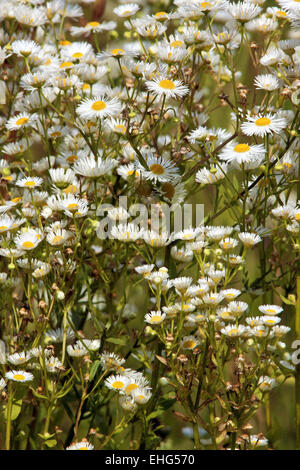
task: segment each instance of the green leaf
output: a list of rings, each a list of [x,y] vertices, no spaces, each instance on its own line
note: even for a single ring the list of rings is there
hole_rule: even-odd
[[[57,443],[56,439],[49,439],[51,440],[46,440],[45,443],[46,446],[50,448],[54,447]]]
[[[13,400],[12,408],[11,413],[11,419],[12,421],[16,419],[19,415],[21,411],[22,403],[22,399],[18,399],[20,400]],[[5,407],[4,412],[4,417],[7,422],[7,407]]]
[[[107,342],[119,345],[126,345],[127,343],[126,339],[114,338],[107,338],[106,341]]]
[[[91,367],[89,377],[89,381],[92,381],[94,378],[96,374],[100,364],[100,360],[95,360],[97,361],[94,361]]]

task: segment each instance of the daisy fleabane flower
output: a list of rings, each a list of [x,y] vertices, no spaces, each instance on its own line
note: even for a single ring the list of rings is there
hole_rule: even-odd
[[[15,239],[15,243],[18,249],[29,251],[37,247],[40,242],[41,242],[43,238],[37,230],[31,229],[29,229],[19,234]]]
[[[113,9],[113,11],[117,16],[122,17],[127,17],[135,15],[140,8],[140,6],[136,4],[132,3],[127,3],[123,5],[121,5]]]
[[[26,127],[30,127],[36,120],[36,115],[31,115],[25,112],[22,112],[10,118],[6,123],[6,128],[9,130],[17,130],[22,129]]]
[[[257,89],[261,89],[267,91],[273,91],[279,88],[279,80],[274,76],[270,74],[262,74],[264,75],[259,75],[255,78],[254,83]]]
[[[285,129],[287,125],[286,119],[275,114],[267,113],[266,115],[260,114],[253,116],[249,116],[246,122],[241,125],[241,129],[243,133],[249,136],[253,135],[263,137],[267,134],[273,133],[278,133]]]
[[[164,320],[166,318],[166,314],[165,313],[161,313],[161,311],[152,311],[144,316],[146,322],[152,325],[154,325],[161,324]]]
[[[67,450],[72,450],[70,451],[79,450],[89,451],[94,450],[94,446],[92,444],[87,441],[84,440],[77,443],[72,444],[65,449]]]
[[[17,186],[29,189],[31,189],[35,188],[39,186],[43,183],[43,179],[39,177],[33,177],[27,176],[29,177],[24,177],[17,180],[16,184]]]
[[[261,237],[258,235],[254,233],[246,232],[242,232],[238,234],[239,239],[240,239],[244,246],[249,247],[251,247],[262,241]]]
[[[140,173],[142,177],[155,183],[160,182],[169,182],[178,179],[179,175],[179,170],[172,161],[166,158],[162,157],[155,157],[150,150],[146,155],[145,159],[148,167],[146,170],[139,162],[136,162],[136,168]]]
[[[11,380],[17,382],[22,382],[20,383],[31,381],[33,380],[33,376],[32,374],[25,371],[20,370],[16,371],[17,370],[11,370],[6,373],[5,376],[8,380]]]
[[[153,80],[146,81],[146,88],[155,95],[160,97],[164,95],[167,98],[174,98],[180,99],[189,93],[189,88],[185,85],[184,85],[182,81],[178,80],[174,80],[166,77],[160,77]]]
[[[101,118],[117,116],[119,115],[122,109],[122,106],[118,99],[115,97],[111,99],[103,96],[99,96],[92,98],[84,99],[78,107],[76,111],[80,118],[87,119]]]

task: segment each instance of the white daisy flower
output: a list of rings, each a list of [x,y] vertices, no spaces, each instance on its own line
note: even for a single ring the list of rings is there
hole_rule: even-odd
[[[248,247],[248,248],[253,246],[262,241],[261,237],[258,235],[253,233],[247,232],[242,232],[238,234],[239,239],[240,239],[244,246]]]
[[[172,240],[170,237],[168,232],[156,233],[158,232],[152,231],[145,231],[143,235],[143,238],[146,243],[152,247],[158,247],[167,246]]]
[[[149,388],[137,388],[132,392],[132,396],[136,404],[142,405],[147,403],[151,397],[151,390],[150,392]]]
[[[205,168],[198,170],[195,176],[195,181],[198,183],[207,185],[208,184],[214,184],[224,179],[227,171],[227,164],[222,164],[217,167],[212,168],[209,170]]]
[[[184,336],[180,343],[181,347],[184,349],[188,350],[192,350],[196,348],[200,343],[198,339],[194,336],[190,335],[192,336]]]
[[[43,179],[39,177],[31,177],[27,176],[29,177],[24,177],[17,180],[16,183],[17,186],[29,189],[31,189],[35,188],[39,186],[43,183]]]
[[[172,161],[163,157],[156,157],[149,151],[146,155],[145,159],[148,169],[146,169],[139,163],[141,162],[136,162],[135,166],[139,173],[146,179],[151,181],[158,182],[168,182],[173,181],[179,178],[179,170]]]
[[[243,24],[246,23],[256,17],[261,12],[261,8],[253,3],[249,1],[245,1],[243,2],[239,2],[235,4],[229,3],[227,3],[227,7],[226,7],[230,15],[238,22]]]
[[[77,443],[72,444],[65,449],[67,450],[72,450],[70,451],[79,450],[89,451],[94,450],[94,446],[92,444],[87,441],[84,440]]]
[[[267,91],[273,91],[279,88],[280,87],[279,80],[274,76],[270,74],[262,74],[264,75],[259,75],[255,77],[254,84],[257,89],[261,89]]]
[[[127,3],[123,5],[121,5],[113,9],[113,11],[117,16],[122,17],[127,17],[135,15],[140,8],[140,6],[136,4],[132,3]]]
[[[260,390],[264,392],[267,392],[273,389],[277,384],[276,380],[271,378],[268,376],[261,376],[258,381],[258,385]]]
[[[72,234],[71,232],[64,229],[58,229],[54,231],[51,231],[47,234],[46,239],[49,244],[53,246],[59,246],[64,244],[69,238]]]
[[[43,237],[41,235],[38,231],[33,229],[30,229],[17,235],[14,241],[18,249],[29,251],[37,247],[40,242],[41,242]]]
[[[150,81],[146,81],[145,85],[147,89],[155,95],[160,97],[164,96],[167,98],[181,99],[190,92],[187,86],[183,84],[183,82],[179,80],[173,80],[166,77],[160,77]]]
[[[8,380],[12,380],[12,381],[24,383],[25,382],[32,381],[34,377],[33,376],[32,374],[25,371],[20,370],[16,371],[17,370],[11,370],[5,374],[5,376]]]
[[[161,313],[161,311],[151,311],[150,313],[146,314],[144,318],[146,322],[152,325],[157,325],[162,323],[166,317],[166,315],[165,313]]]
[[[235,326],[237,325],[233,324],[231,325],[229,325],[221,329],[221,333],[229,337],[240,337],[244,335],[246,331],[246,327],[242,325]]]
[[[57,370],[63,367],[63,366],[62,362],[56,357],[49,357],[51,358],[46,358],[45,363],[46,368],[48,372],[53,373],[55,373],[59,371]]]
[[[266,151],[264,146],[260,144],[258,145],[249,145],[245,143],[228,143],[222,150],[219,155],[221,159],[227,162],[232,164],[236,168],[252,169],[258,167],[264,159]]]
[[[272,316],[280,314],[283,310],[283,308],[277,305],[271,305],[267,304],[265,305],[261,305],[258,307],[259,311],[263,313],[264,315],[268,315]]]
[[[107,387],[112,390],[119,391],[123,391],[126,387],[128,383],[128,379],[126,376],[122,375],[112,375],[106,379],[105,382],[106,387]]]
[[[31,40],[16,40],[11,43],[11,47],[13,52],[19,56],[26,57],[39,54],[41,49],[39,45],[35,42]]]
[[[10,118],[6,123],[6,128],[9,130],[17,130],[22,129],[26,127],[30,127],[36,120],[36,115],[31,115],[25,112],[22,112]]]
[[[88,98],[83,100],[80,105],[76,108],[77,113],[81,118],[86,119],[104,118],[108,116],[111,117],[119,115],[122,109],[122,105],[116,97],[111,99],[103,96],[98,96],[92,99]]]
[[[22,353],[16,353],[8,355],[7,358],[8,362],[13,363],[11,364],[18,365],[23,364],[30,360],[30,354],[29,354],[25,352],[20,352]]]
[[[81,341],[77,341],[74,345],[68,345],[67,348],[67,353],[72,357],[81,357],[89,354],[88,350],[85,348]]]
[[[128,223],[130,224],[118,224],[117,226],[113,226],[111,230],[110,235],[114,238],[118,239],[119,241],[126,242],[132,242],[143,237],[144,232],[138,228],[138,226],[133,223]]]
[[[52,329],[46,331],[45,336],[51,339],[54,343],[58,343],[63,342],[64,334],[64,328],[58,328],[54,330]],[[74,333],[71,328],[68,327],[66,331],[66,335],[67,341],[68,341],[72,340],[75,336]]]
[[[258,136],[263,137],[267,134],[272,133],[279,133],[287,127],[287,123],[286,119],[275,114],[268,113],[265,115],[259,114],[256,116],[249,116],[246,122],[242,123],[241,128],[244,134],[251,136],[254,135]]]
[[[116,165],[116,161],[109,158],[105,159],[98,157],[98,159],[95,159],[94,156],[90,156],[82,158],[75,163],[73,167],[74,172],[87,177],[93,178],[97,178],[106,174],[110,172]]]

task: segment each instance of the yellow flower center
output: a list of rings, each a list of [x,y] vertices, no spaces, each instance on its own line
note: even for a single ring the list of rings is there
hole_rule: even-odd
[[[60,68],[59,66],[60,69],[64,68],[73,67],[74,64],[72,62],[68,62],[69,61],[65,62],[64,61],[61,65],[60,63]]]
[[[105,102],[101,101],[97,101],[93,103],[91,107],[94,111],[100,111],[104,110],[107,106]]]
[[[126,387],[126,392],[129,393],[135,389],[138,388],[138,385],[134,383],[130,384]]]
[[[84,451],[89,449],[86,447],[80,447],[79,450],[84,450]]]
[[[90,85],[88,83],[84,83],[82,86],[82,89],[85,90],[90,90]]]
[[[250,146],[246,144],[238,144],[234,147],[234,151],[238,153],[242,153],[246,152],[250,150]]]
[[[265,310],[269,313],[275,313],[275,310],[271,308]]]
[[[24,118],[20,118],[16,121],[16,125],[21,126],[25,124],[29,121],[29,118],[23,117]]]
[[[62,135],[61,132],[57,131],[55,133],[54,131],[51,135],[51,137],[56,138],[61,136]]]
[[[71,42],[67,40],[62,40],[58,43],[62,46],[67,46],[71,45]]]
[[[167,16],[167,13],[163,11],[159,11],[161,12],[157,12],[154,16],[156,17],[154,18],[159,18]]]
[[[162,80],[159,82],[159,86],[164,89],[171,90],[175,89],[176,87],[174,83],[172,82],[174,81],[169,80],[165,79],[167,80]]]
[[[19,197],[15,197],[17,198],[13,198],[11,201],[11,202],[16,203],[17,203],[23,198]]]
[[[174,48],[180,47],[184,45],[183,41],[179,40],[176,40],[174,41],[169,45]]]
[[[25,376],[22,374],[16,374],[13,376],[14,380],[21,381],[25,380]]]
[[[157,175],[161,175],[164,174],[165,170],[163,166],[159,164],[152,164],[150,167],[151,172]]]
[[[76,203],[71,203],[66,207],[70,210],[77,210],[78,208],[78,204]]]
[[[122,389],[124,387],[124,383],[120,381],[115,381],[112,385],[113,388],[116,389]]]
[[[67,157],[67,161],[71,163],[72,163],[77,160],[78,160],[78,156],[74,155],[69,155],[71,156]]]
[[[33,248],[34,247],[34,243],[30,241],[27,241],[23,242],[23,247],[27,249]]]
[[[56,235],[58,236],[54,236],[52,240],[52,243],[57,244],[61,243],[64,239],[64,237],[62,236]]]
[[[83,55],[83,53],[79,52],[75,52],[72,56],[72,57],[78,59],[76,58],[81,58]]]
[[[183,345],[184,347],[184,348],[188,349],[192,349],[194,348],[196,344],[195,341],[191,340],[187,340],[189,341],[185,341]]]
[[[204,3],[200,3],[200,5],[203,9],[209,7],[207,6],[211,6],[213,5],[209,2],[202,2]]]
[[[150,322],[151,323],[160,323],[162,319],[162,317],[158,315],[155,315],[151,317]]]
[[[0,231],[7,230],[8,227],[3,225],[4,226],[0,226]]]
[[[77,187],[74,185],[70,184],[67,188],[64,189],[64,193],[68,194],[72,194],[76,193]]]
[[[268,118],[263,118],[265,117],[261,118],[260,118],[255,121],[255,125],[260,126],[266,126],[270,124],[271,122],[272,121]]]
[[[234,329],[231,329],[229,333],[230,335],[234,335],[239,333],[239,330],[236,328],[232,328]]]
[[[92,28],[96,27],[100,25],[100,23],[96,21],[92,21],[92,22],[87,23],[86,27],[90,27]]]
[[[37,184],[33,181],[28,181],[24,183],[24,186],[29,187],[33,187]]]
[[[116,48],[116,49],[111,50],[111,54],[114,55],[122,55],[126,52],[124,50],[120,48]]]

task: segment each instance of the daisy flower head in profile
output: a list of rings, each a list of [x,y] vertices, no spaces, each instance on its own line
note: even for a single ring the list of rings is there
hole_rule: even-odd
[[[33,376],[32,374],[22,370],[11,370],[6,373],[5,376],[8,380],[13,380],[11,381],[22,383],[32,381],[34,377]]]
[[[244,246],[248,248],[253,246],[262,241],[261,237],[257,234],[248,232],[242,232],[238,234],[239,239],[240,239]]]
[[[164,96],[168,99],[169,98],[180,99],[189,93],[189,88],[185,85],[184,85],[182,81],[178,80],[174,80],[170,78],[161,76],[152,80],[146,81],[146,88],[155,95],[159,97]]]
[[[249,116],[247,120],[241,125],[241,129],[243,133],[249,136],[253,135],[263,137],[267,134],[274,133],[279,133],[287,127],[287,122],[285,118],[271,113],[267,113],[266,115],[260,114],[253,116]]]
[[[135,3],[127,3],[122,5],[121,5],[113,9],[113,11],[117,16],[122,17],[129,17],[135,15],[140,8],[140,6]]]
[[[17,40],[12,42],[11,47],[12,51],[19,56],[27,58],[28,57],[39,53],[41,49],[40,47],[35,41],[31,40]]]
[[[87,98],[83,100],[76,110],[79,117],[87,120],[92,119],[118,116],[122,109],[122,105],[119,100],[115,97],[111,99],[103,96],[99,96],[92,98]]]
[[[86,440],[83,440],[77,443],[73,443],[65,449],[70,451],[79,450],[89,451],[94,450],[94,446]]]
[[[39,186],[43,183],[43,179],[39,177],[33,177],[27,176],[29,177],[24,177],[17,180],[16,183],[17,186],[28,189],[33,189]]]
[[[161,312],[162,311],[151,311],[150,313],[146,314],[144,318],[146,323],[148,323],[152,325],[157,325],[162,323],[166,317],[166,314]]]
[[[270,74],[264,74],[260,75],[257,75],[257,76],[254,81],[254,85],[255,85],[257,89],[259,89],[271,92],[279,88],[280,86],[279,81],[274,75]]]

